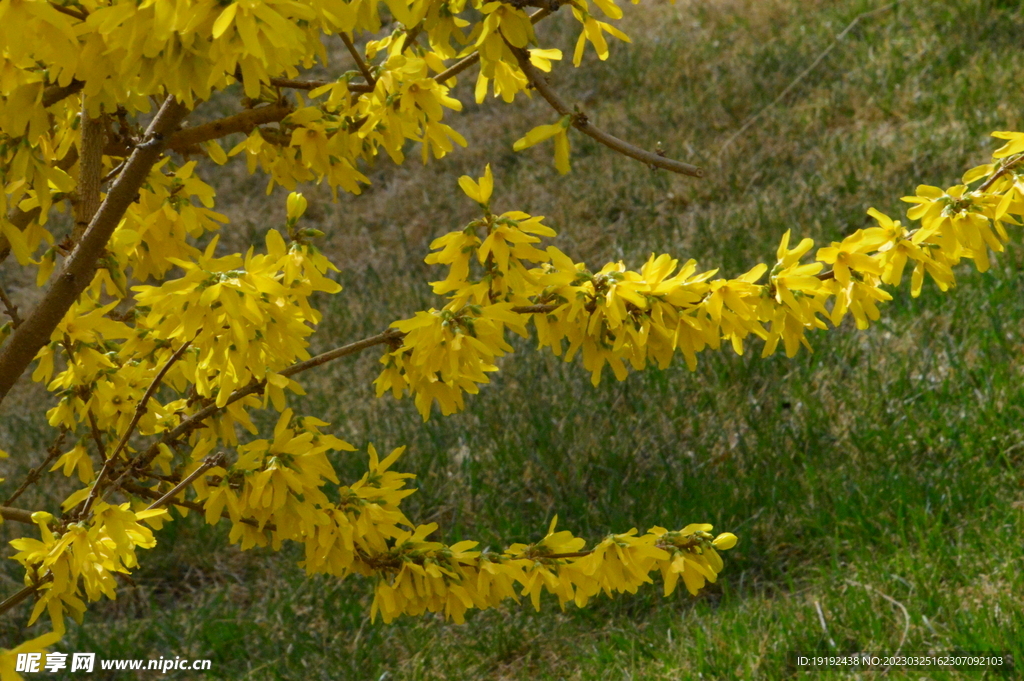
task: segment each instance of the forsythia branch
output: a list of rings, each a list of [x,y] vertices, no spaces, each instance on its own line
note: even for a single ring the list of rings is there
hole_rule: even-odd
[[[14,508],[6,506],[0,506],[0,516],[4,520],[8,520],[21,523],[30,524],[34,524],[31,517],[32,513],[33,512],[22,509]]]
[[[367,84],[373,87],[376,81],[366,62],[355,45],[351,37],[346,32],[341,32],[340,36],[346,47],[355,61],[359,70],[366,80]]]
[[[531,63],[528,55],[524,50],[514,49],[519,65],[533,86],[558,114],[572,116],[572,126],[604,145],[622,154],[640,161],[651,166],[694,177],[703,177],[704,172],[701,168],[641,149],[602,130],[591,124],[584,114],[572,110],[547,83],[542,73]]]
[[[80,119],[81,141],[79,178],[74,206],[75,222],[71,243],[78,243],[98,209],[100,204],[100,193],[102,170],[102,159],[106,138],[106,130],[102,115],[97,118],[90,117],[86,105],[86,99],[83,95]]]
[[[153,145],[140,145],[132,154],[125,168],[107,195],[80,242],[38,305],[11,336],[0,350],[0,403],[43,345],[48,342],[51,334],[77,298],[91,282],[96,262],[102,254],[111,235],[147,177],[149,171],[163,153],[163,137],[171,135],[188,113],[188,109],[169,95],[147,131],[147,139],[153,141]]]

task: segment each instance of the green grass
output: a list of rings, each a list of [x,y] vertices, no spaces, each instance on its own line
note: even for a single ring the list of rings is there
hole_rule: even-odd
[[[103,657],[210,657],[214,677],[264,679],[778,679],[802,676],[787,663],[786,651],[1012,651],[1024,665],[1024,429],[1024,279],[1024,249],[1012,245],[987,275],[960,269],[958,289],[912,299],[904,286],[867,333],[846,326],[811,338],[816,352],[795,358],[705,352],[695,373],[680,365],[590,387],[588,372],[521,343],[463,414],[422,423],[409,402],[372,398],[373,355],[339,362],[305,381],[311,395],[296,406],[332,421],[339,435],[359,445],[410,446],[402,462],[421,490],[407,501],[410,517],[441,523],[445,540],[472,538],[493,546],[538,538],[555,512],[561,525],[596,539],[610,531],[707,521],[741,536],[718,583],[694,599],[682,592],[663,599],[657,584],[633,596],[560,612],[550,598],[539,615],[526,604],[476,614],[461,628],[432,617],[370,624],[368,583],[304,578],[296,550],[240,552],[226,544],[226,527],[209,528],[194,517],[171,525],[117,601],[97,604],[61,645],[65,651],[95,651]],[[421,261],[430,240],[470,219],[475,208],[456,190],[456,177],[495,165],[497,206],[551,216],[559,247],[595,265],[619,257],[636,266],[652,251],[673,253],[734,276],[771,257],[784,230],[828,242],[864,225],[869,205],[896,216],[917,183],[949,184],[991,154],[991,130],[1020,128],[1024,106],[1020,41],[1024,12],[1013,2],[907,2],[863,22],[784,100],[719,156],[720,147],[745,121],[774,99],[853,18],[875,2],[649,2],[626,10],[632,45],[616,45],[608,63],[589,57],[581,71],[558,66],[552,83],[605,129],[632,141],[705,166],[709,176],[699,181],[654,172],[575,135],[572,175],[557,176],[547,146],[514,155],[510,144],[526,130],[555,118],[541,103],[469,105],[458,121],[472,147],[428,168],[380,166],[366,195],[310,204],[312,217],[329,233],[327,250],[343,267],[344,293],[329,302],[317,342],[322,349],[378,332],[391,321],[437,303],[425,283],[438,275]],[[244,244],[284,212],[280,195],[264,204],[260,181],[231,174],[218,180],[222,204],[236,219],[233,241]],[[37,414],[6,412],[0,432],[10,451],[42,450]],[[1013,673],[894,668],[888,679],[1015,678]],[[569,17],[554,17],[540,32],[571,50]],[[365,463],[358,455],[336,457],[338,472],[355,478]],[[17,640],[26,616],[0,623],[0,640]],[[5,565],[4,592],[13,591],[17,565]],[[849,678],[849,674],[817,672],[813,679]]]

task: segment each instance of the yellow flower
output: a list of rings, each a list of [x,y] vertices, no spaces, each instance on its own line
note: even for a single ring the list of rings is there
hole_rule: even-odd
[[[294,223],[305,213],[308,203],[303,194],[295,192],[291,192],[287,199],[287,217],[289,221]]]
[[[513,151],[519,151],[554,137],[555,153],[555,167],[561,175],[569,172],[569,153],[570,149],[567,132],[572,123],[572,115],[565,115],[557,123],[539,126],[533,129],[513,144]]]
[[[493,188],[493,176],[491,170],[490,163],[485,166],[485,175],[479,179],[479,182],[475,182],[468,176],[461,176],[458,181],[460,186],[469,198],[486,207],[489,203]],[[436,248],[432,243],[431,248]]]

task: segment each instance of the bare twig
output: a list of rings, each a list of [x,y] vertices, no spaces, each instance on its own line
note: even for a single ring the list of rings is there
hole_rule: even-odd
[[[417,24],[411,29],[407,29],[405,34],[403,37],[403,42],[401,50],[403,53],[416,42],[423,29],[423,21]]]
[[[61,5],[53,2],[48,3],[54,10],[85,22],[89,15],[84,9],[78,9]]]
[[[122,160],[113,167],[101,180],[101,185],[105,184],[112,179],[118,175],[124,167],[127,161]]]
[[[1009,158],[1000,165],[986,181],[979,186],[975,191],[980,192],[985,192],[1001,177],[1009,171],[1019,165],[1021,161],[1024,161],[1024,154]]]
[[[340,36],[356,63],[359,70],[370,86],[375,86],[376,81],[368,65],[354,43],[351,37],[344,32],[340,32]]]
[[[29,585],[17,592],[0,603],[0,615],[15,607],[32,595],[37,590],[37,585]]]
[[[434,80],[439,83],[443,84],[448,80],[456,76],[463,71],[479,62],[480,56],[479,52],[474,52],[458,62],[444,71],[434,76]]]
[[[45,344],[67,311],[93,279],[97,261],[105,253],[106,244],[127,209],[132,203],[154,164],[162,156],[165,145],[165,138],[171,135],[188,113],[188,109],[172,96],[168,96],[147,130],[147,142],[136,147],[125,168],[111,188],[82,238],[60,272],[51,278],[51,283],[41,301],[0,349],[0,403],[4,399],[41,347]]]
[[[0,516],[6,521],[11,521],[29,524],[34,524],[31,517],[32,513],[31,511],[5,506],[0,506]]]
[[[0,298],[5,308],[6,313],[11,319],[13,327],[16,328],[21,324],[21,319],[17,307],[11,300],[2,285],[0,285]]]
[[[657,153],[647,151],[615,137],[591,124],[585,115],[572,109],[550,88],[541,72],[533,66],[526,51],[513,48],[521,68],[537,91],[559,114],[572,116],[572,126],[613,150],[652,166],[695,177],[703,177],[703,170],[695,166],[668,158]]]
[[[88,412],[91,433],[101,460],[105,465],[108,459],[105,446],[103,442],[102,435],[94,414],[91,409]]]
[[[179,493],[188,487],[191,483],[202,475],[211,468],[218,466],[222,466],[225,462],[225,455],[221,453],[205,458],[204,463],[174,487],[147,507],[147,510],[157,509],[169,502]]]
[[[290,376],[321,365],[332,360],[360,352],[365,349],[390,342],[401,338],[405,335],[395,329],[389,329],[384,332],[375,336],[340,347],[295,364],[280,372],[284,376]]]
[[[165,496],[154,490],[131,483],[124,483],[121,489],[135,495],[148,498],[152,500],[158,500]],[[201,503],[184,499],[174,499],[165,503],[176,506],[189,509],[201,514],[205,514],[206,510],[204,505]],[[255,527],[259,528],[259,522],[252,518],[244,517],[239,519],[239,522]],[[277,527],[271,523],[265,523],[264,529],[274,530]],[[227,510],[221,512],[221,518],[232,519]]]
[[[302,80],[282,78],[270,78],[270,84],[275,87],[305,90],[311,90],[328,85],[336,84],[338,80]],[[372,92],[374,87],[368,84],[362,83],[347,83],[346,86],[350,92],[359,93],[365,93]]]
[[[63,444],[67,434],[67,430],[63,427],[57,437],[48,449],[48,455],[44,461],[37,467],[31,470],[17,490],[9,497],[4,501],[4,505],[11,505],[28,487],[36,482],[50,463],[60,455]]]
[[[795,78],[789,84],[774,100],[749,119],[734,133],[728,138],[719,150],[718,155],[720,160],[726,149],[739,137],[765,114],[780,102],[808,75],[822,62],[825,58],[845,37],[851,30],[863,20],[885,12],[895,7],[899,0],[886,5],[860,14],[836,36],[835,40],[813,60],[811,64]]]

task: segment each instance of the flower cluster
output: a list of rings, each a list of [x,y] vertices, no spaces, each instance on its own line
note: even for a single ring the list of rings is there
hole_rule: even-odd
[[[479,103],[490,93],[510,103],[530,85],[518,62],[525,49],[533,66],[548,72],[562,51],[538,47],[533,25],[550,10],[530,16],[519,5],[481,0],[387,0],[387,13],[400,23],[385,37],[368,40],[360,53],[352,38],[380,33],[383,23],[376,0],[334,3],[323,0],[244,0],[228,3],[181,0],[175,3],[84,0],[61,12],[45,0],[29,0],[0,6],[0,42],[4,47],[0,97],[0,239],[23,264],[36,262],[44,279],[55,263],[54,237],[46,226],[51,205],[75,192],[82,106],[90,117],[117,112],[119,125],[108,129],[102,173],[114,176],[137,141],[126,117],[149,113],[152,97],[173,96],[191,108],[235,82],[241,82],[249,109],[276,109],[280,114],[216,134],[185,149],[221,164],[244,153],[250,173],[261,167],[269,175],[268,192],[278,183],[292,190],[298,182],[318,181],[357,195],[369,180],[360,166],[373,162],[382,150],[398,163],[404,160],[407,141],[419,142],[423,160],[442,157],[467,141],[444,120],[445,111],[461,111],[462,103],[450,95],[457,71],[448,76],[445,61],[474,55],[480,61],[474,96]],[[193,162],[163,178],[156,171],[125,218],[119,238],[140,279],[162,275],[170,266],[168,259],[194,255],[183,238],[211,229],[226,218],[212,211],[212,192],[192,176]],[[298,106],[284,100],[279,87],[327,56],[329,38],[340,34],[348,41],[361,68],[307,90],[310,99],[298,98]],[[572,14],[581,27],[572,62],[578,66],[588,42],[602,61],[610,56],[605,34],[628,42],[628,36],[591,12],[615,21],[623,16],[615,0],[573,1]],[[569,170],[568,117],[528,133],[517,149],[554,136],[558,170]],[[40,210],[36,218],[15,226],[6,217],[9,207]],[[233,130],[248,134],[228,152],[214,139]],[[204,207],[192,207],[187,197],[199,193]],[[34,255],[43,243],[48,251],[36,260]],[[54,97],[55,87],[68,90]]]
[[[537,606],[543,590],[581,606],[600,593],[634,592],[657,569],[669,594],[680,580],[694,594],[723,569],[719,554],[737,541],[704,525],[613,534],[592,546],[553,525],[542,541],[497,552],[430,539],[436,527],[412,523],[401,509],[412,475],[392,470],[402,448],[381,459],[371,445],[363,479],[344,486],[330,457],[355,448],[328,432],[329,424],[288,409],[288,392],[303,393],[293,375],[336,357],[387,343],[376,392],[411,397],[425,420],[436,402],[444,414],[459,410],[512,349],[506,331],[528,336],[568,361],[579,356],[596,385],[607,366],[619,380],[653,362],[665,368],[679,352],[693,369],[699,352],[727,344],[741,354],[751,335],[764,341],[763,355],[809,347],[808,331],[839,325],[848,316],[865,329],[908,272],[914,296],[929,278],[944,291],[955,284],[954,268],[966,258],[984,272],[1024,212],[1024,133],[997,133],[1007,144],[951,188],[919,187],[904,224],[872,209],[876,225],[822,246],[784,234],[775,260],[728,279],[666,254],[653,255],[636,271],[617,261],[592,269],[546,242],[557,235],[542,219],[520,211],[492,212],[493,176],[460,179],[462,190],[482,208],[480,218],[434,241],[426,261],[448,270],[432,287],[444,303],[399,322],[379,336],[312,360],[308,341],[320,321],[319,299],[340,292],[332,263],[312,244],[322,233],[298,226],[308,201],[291,193],[283,232],[270,228],[246,253],[218,254],[218,231],[227,218],[214,210],[214,189],[197,176],[197,155],[220,165],[242,156],[250,173],[264,170],[269,189],[311,181],[359,194],[381,152],[400,163],[415,143],[424,162],[466,143],[446,119],[463,105],[451,92],[462,71],[478,62],[475,95],[512,101],[531,87],[523,68],[547,71],[562,52],[540,47],[533,24],[560,6],[557,0],[530,16],[520,4],[479,0],[396,0],[333,2],[326,0],[86,0],[60,5],[43,0],[0,3],[0,261],[10,252],[37,286],[78,276],[61,268],[84,251],[99,253],[84,269],[92,277],[58,306],[23,361],[38,349],[33,379],[46,385],[56,402],[46,415],[57,432],[51,468],[83,484],[61,503],[65,515],[32,514],[40,536],[12,542],[36,597],[32,621],[47,611],[59,636],[67,613],[79,619],[88,601],[115,596],[116,574],[129,572],[170,515],[150,502],[201,511],[207,523],[231,522],[230,538],[244,548],[299,543],[307,572],[375,578],[374,616],[440,612],[460,622],[467,610],[527,597]],[[148,139],[138,125],[156,99],[192,108],[238,82],[245,96],[237,113],[207,123],[175,126]],[[629,40],[611,24],[623,14],[614,0],[573,0],[570,11],[580,30],[572,61],[578,66],[589,43],[600,60],[609,57],[608,36]],[[514,150],[552,140],[559,172],[570,168],[569,129],[584,119],[562,111],[557,120],[524,133]],[[330,40],[344,42],[356,67],[332,81],[299,80],[300,70],[326,62]],[[78,213],[103,205],[66,235],[50,215],[68,204]],[[259,438],[260,409],[278,413],[272,437]],[[45,635],[15,650],[39,649],[53,640]],[[164,146],[184,158],[155,160]],[[8,674],[10,650],[0,656],[0,672]],[[80,250],[91,234],[104,240]],[[0,331],[6,345],[14,321]],[[238,134],[227,148],[217,140]]]
[[[156,543],[152,531],[139,522],[167,514],[165,509],[132,511],[128,502],[117,506],[98,501],[89,522],[68,523],[61,534],[49,528],[54,516],[45,512],[35,512],[31,517],[38,527],[41,539],[20,538],[10,543],[18,552],[12,557],[26,568],[25,585],[35,585],[38,596],[29,621],[30,625],[44,612],[48,613],[56,633],[64,635],[64,614],[69,613],[80,623],[86,607],[83,597],[89,601],[96,601],[101,597],[116,598],[114,573],[129,573],[137,564],[136,548],[152,548]]]
[[[513,544],[502,553],[474,551],[478,543],[466,540],[450,546],[426,538],[438,528],[435,524],[421,526],[396,536],[390,550],[368,559],[379,575],[370,617],[379,612],[387,623],[401,614],[418,615],[428,611],[441,613],[461,624],[469,608],[487,609],[507,600],[528,597],[538,611],[543,590],[555,596],[562,607],[571,602],[582,608],[595,594],[635,593],[642,584],[652,582],[649,573],[658,569],[663,575],[665,596],[671,595],[681,575],[689,592],[695,595],[708,581],[714,582],[723,566],[717,551],[733,548],[737,538],[729,532],[712,537],[710,525],[690,525],[675,533],[656,526],[640,537],[635,528],[624,534],[610,535],[587,551],[584,540],[567,531],[556,532],[557,515],[543,540],[531,545]]]
[[[790,358],[803,346],[810,349],[807,332],[839,326],[848,315],[861,330],[880,318],[879,305],[893,298],[885,287],[899,286],[909,268],[912,295],[918,297],[927,278],[944,291],[955,285],[954,267],[967,258],[982,272],[990,268],[990,252],[1001,252],[1008,238],[1005,224],[1017,225],[1024,211],[1024,133],[993,133],[1009,141],[993,154],[993,162],[965,173],[962,184],[944,189],[923,185],[905,201],[914,205],[906,213],[912,229],[873,208],[867,212],[878,223],[818,249],[809,237],[791,247],[791,230],[783,234],[773,266],[762,263],[736,278],[715,278],[717,270],[700,271],[694,259],[682,264],[668,254],[652,255],[639,270],[630,270],[621,262],[611,262],[594,272],[551,245],[542,251],[536,244],[555,232],[524,212],[496,215],[489,210],[493,182],[489,167],[478,183],[464,176],[461,188],[483,208],[483,217],[434,241],[428,263],[448,266],[446,278],[434,284],[434,292],[448,296],[446,307],[392,325],[408,335],[382,359],[386,368],[378,380],[378,393],[411,394],[425,420],[434,399],[446,414],[462,406],[461,392],[476,392],[475,383],[485,382],[484,373],[497,370],[492,360],[510,351],[507,341],[490,326],[486,335],[456,320],[486,317],[486,302],[509,301],[501,322],[518,333],[531,321],[539,344],[568,361],[580,355],[596,386],[607,366],[619,380],[651,363],[666,368],[678,350],[692,371],[702,350],[728,345],[742,355],[748,337],[763,339],[762,357],[783,349]],[[406,357],[430,358],[430,362],[400,363]]]

